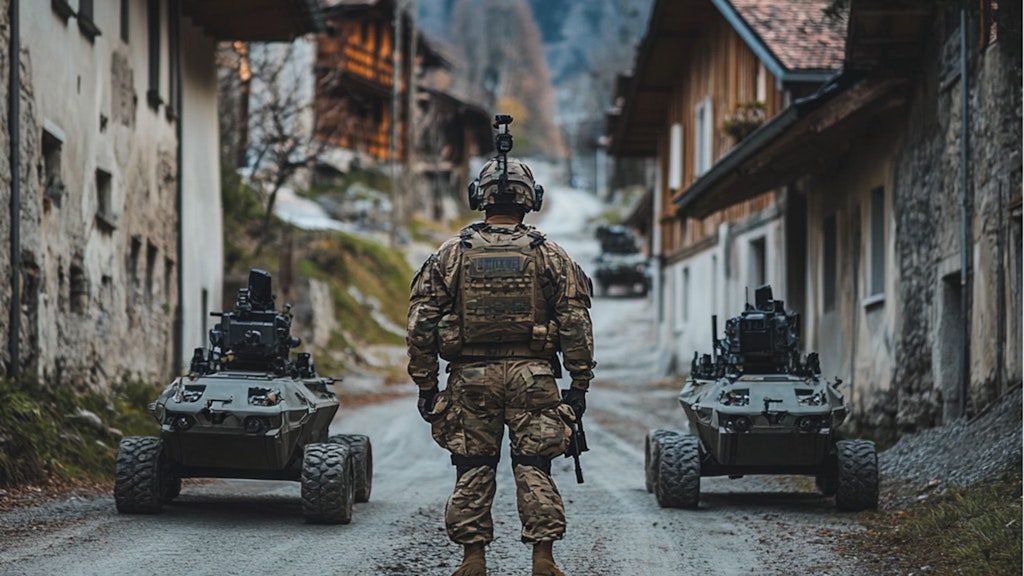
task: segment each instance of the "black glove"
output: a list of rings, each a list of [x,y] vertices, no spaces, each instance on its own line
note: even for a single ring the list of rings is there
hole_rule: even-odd
[[[577,418],[582,418],[582,417],[586,410],[586,391],[581,389],[571,387],[562,391],[562,403],[563,403],[571,407]]]
[[[433,408],[436,396],[439,392],[439,388],[435,385],[434,387],[426,390],[420,389],[417,404],[417,408],[421,416],[426,421]]]

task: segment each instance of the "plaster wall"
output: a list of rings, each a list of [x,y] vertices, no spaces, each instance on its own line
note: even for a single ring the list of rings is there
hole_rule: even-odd
[[[761,284],[755,279],[755,243],[763,245],[764,281],[772,285],[775,297],[785,299],[785,286],[779,283],[785,277],[782,244],[782,219],[774,207],[738,223],[721,225],[715,242],[664,267],[664,286],[661,294],[663,310],[659,317],[659,332],[664,343],[666,360],[663,370],[665,375],[689,374],[693,353],[711,353],[712,337],[711,315],[718,315],[718,338],[723,337],[726,319],[742,311],[747,295],[752,301],[755,288]]]
[[[187,20],[183,18],[181,29],[183,51],[182,160],[186,168],[183,173],[182,237],[183,261],[182,270],[184,292],[181,296],[183,319],[183,337],[181,366],[185,367],[195,348],[207,346],[208,330],[214,325],[208,312],[221,310],[224,265],[220,167],[220,147],[217,99],[218,80],[214,57],[215,42]]]
[[[178,304],[176,110],[172,110],[166,3],[161,3],[160,102],[150,103],[147,1],[135,0],[129,4],[128,37],[122,39],[120,1],[96,0],[93,20],[101,34],[91,39],[74,16],[65,20],[46,2],[20,2],[21,50],[21,280],[22,310],[19,360],[22,371],[50,382],[102,389],[127,377],[161,382],[179,369],[173,359],[175,310]],[[197,240],[213,250],[211,261],[219,262],[220,242],[219,179],[217,173],[215,81],[192,97],[209,101],[191,108],[204,111],[190,129],[207,133],[194,150],[196,182],[190,187],[204,190],[204,196],[193,195],[185,202],[206,220],[196,224]],[[9,112],[6,103],[9,25],[0,26],[3,102],[0,177],[6,180],[0,200],[9,207],[8,133]],[[184,23],[185,69],[203,62],[199,76],[212,76],[212,45]],[[10,214],[5,208],[0,217],[0,235],[4,240],[0,268],[1,277],[10,278]],[[6,313],[0,321],[3,344],[0,361],[8,363],[9,319]],[[9,280],[0,285],[0,302],[8,309],[11,293]],[[200,275],[220,277],[212,263]],[[7,19],[9,0],[0,1],[0,14]],[[186,83],[195,81],[196,73],[185,72]]]
[[[851,421],[858,427],[891,426],[896,417],[892,376],[896,362],[892,343],[900,316],[901,305],[897,288],[901,280],[896,275],[893,204],[894,172],[892,157],[898,148],[901,133],[890,123],[878,120],[846,144],[849,149],[818,174],[802,181],[800,185],[807,195],[808,215],[807,239],[808,263],[806,275],[808,302],[806,308],[804,348],[819,354],[823,377],[830,379],[837,377],[845,381],[841,390],[852,404]],[[884,193],[884,287],[881,293],[871,294],[872,194],[879,189]],[[825,305],[826,260],[831,260],[834,267],[834,303],[830,308]],[[825,254],[825,220],[831,216],[835,217],[835,254]]]

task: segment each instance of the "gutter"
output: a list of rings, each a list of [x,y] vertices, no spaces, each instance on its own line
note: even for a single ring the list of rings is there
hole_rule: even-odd
[[[173,32],[176,36],[174,44],[178,52],[174,68],[171,72],[175,78],[175,99],[178,106],[175,130],[176,134],[176,211],[178,216],[176,244],[177,272],[177,289],[178,293],[175,320],[173,371],[175,375],[182,371],[184,360],[184,305],[184,246],[183,238],[185,231],[184,227],[183,146],[183,126],[185,118],[182,83],[183,79],[182,68],[183,52],[181,40],[181,1],[174,1]]]
[[[960,15],[961,42],[960,51],[961,115],[961,140],[960,144],[961,176],[960,189],[961,219],[961,295],[962,345],[960,349],[960,417],[966,416],[968,408],[967,398],[969,394],[971,375],[970,369],[971,315],[969,310],[971,301],[970,258],[970,225],[971,209],[968,188],[970,183],[969,176],[969,164],[970,152],[969,135],[970,110],[968,105],[969,89],[967,47],[969,38],[967,29],[968,21],[966,9],[962,9]]]
[[[8,334],[9,354],[8,377],[17,378],[20,372],[20,334],[21,306],[20,284],[21,280],[20,235],[20,179],[21,175],[20,160],[20,49],[19,0],[10,0],[9,11],[10,30],[9,51],[9,104],[8,127],[9,132],[11,185],[10,214],[11,218],[10,250],[11,268],[11,303],[9,311],[10,321]]]
[[[726,176],[736,170],[784,133],[801,119],[844,92],[860,78],[844,72],[813,94],[795,101],[792,105],[757,129],[724,156],[709,170],[672,202],[681,212],[703,198],[708,191]]]
[[[754,53],[766,66],[771,73],[782,83],[793,82],[805,82],[822,83],[830,80],[836,72],[832,70],[793,70],[787,69],[767,46],[760,37],[739,14],[728,0],[711,0],[711,2],[719,11],[729,24]]]

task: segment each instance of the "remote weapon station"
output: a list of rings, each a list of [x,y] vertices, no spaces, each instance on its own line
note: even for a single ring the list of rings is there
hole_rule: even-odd
[[[834,496],[837,509],[855,511],[878,507],[878,471],[875,444],[867,440],[836,440],[836,430],[848,415],[849,407],[838,389],[842,380],[822,380],[818,355],[812,352],[801,359],[799,351],[799,314],[785,311],[783,301],[773,299],[771,287],[766,285],[755,290],[755,304],[726,322],[725,338],[717,339],[717,319],[712,315],[713,354],[694,355],[690,374],[679,396],[689,428],[687,432],[661,429],[649,431],[645,443],[645,466],[647,490],[654,493],[661,507],[697,508],[702,476],[728,476],[733,479],[749,474],[795,474],[815,476],[818,488],[825,496]]]
[[[211,313],[221,320],[209,333],[209,349],[196,348],[188,375],[175,379],[149,407],[161,428],[160,437],[125,437],[117,454],[114,496],[117,510],[122,513],[157,513],[180,494],[182,477],[300,480],[303,513],[308,522],[347,525],[351,520],[354,502],[367,502],[371,492],[372,452],[369,438],[361,435],[328,435],[328,428],[340,405],[330,379],[318,375],[310,353],[300,353],[292,360],[289,351],[301,343],[291,332],[290,304],[281,312],[275,311],[270,274],[254,268],[249,274],[248,287],[239,290],[233,311]]]

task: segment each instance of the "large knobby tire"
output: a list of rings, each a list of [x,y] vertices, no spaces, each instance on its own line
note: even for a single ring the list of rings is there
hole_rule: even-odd
[[[331,436],[328,442],[348,446],[354,465],[353,473],[355,478],[354,494],[355,502],[364,503],[369,501],[372,488],[372,479],[373,467],[372,446],[369,438],[365,435],[349,434]]]
[[[660,429],[653,429],[648,432],[645,438],[645,459],[644,463],[645,475],[645,486],[648,493],[653,493],[656,482],[662,444],[661,441],[663,438],[678,435],[678,433],[672,430]]]
[[[874,443],[867,440],[844,440],[836,442],[837,458],[837,472],[835,497],[837,509],[847,511],[858,511],[878,508],[879,488],[877,455]]]
[[[119,513],[155,514],[160,512],[166,495],[165,480],[164,476],[167,469],[164,461],[162,441],[159,437],[149,437],[131,436],[122,439],[116,460],[114,494],[116,508]]]
[[[698,438],[691,436],[678,435],[665,437],[660,440],[661,448],[654,488],[654,492],[659,506],[663,508],[698,508],[700,492],[700,455]]]
[[[347,446],[341,444],[321,443],[305,445],[300,482],[303,513],[306,520],[311,523],[334,524],[347,524],[351,522],[354,502],[354,466]]]

